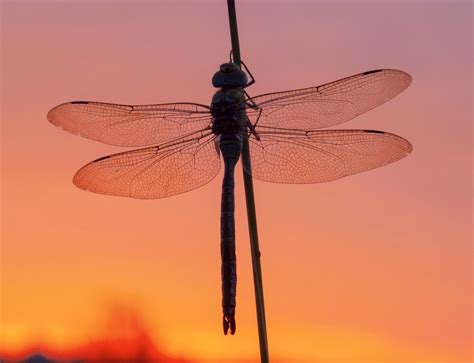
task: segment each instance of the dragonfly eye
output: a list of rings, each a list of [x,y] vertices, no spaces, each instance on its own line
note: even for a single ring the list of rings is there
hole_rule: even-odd
[[[224,73],[230,73],[236,70],[237,68],[235,64],[233,63],[225,63],[220,66],[220,71]]]
[[[220,70],[213,75],[212,84],[216,87],[244,87],[247,83],[247,77],[245,73],[241,71],[237,64],[233,63],[225,63],[220,66]]]

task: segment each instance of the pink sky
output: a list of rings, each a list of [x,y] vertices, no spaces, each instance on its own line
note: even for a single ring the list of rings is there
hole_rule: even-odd
[[[46,122],[46,112],[59,103],[74,100],[143,104],[188,101],[209,104],[213,91],[210,79],[220,63],[227,61],[230,44],[225,1],[29,1],[2,1],[2,210],[0,351],[16,352],[39,342],[52,349],[65,350],[84,345],[96,332],[111,306],[121,305],[142,316],[152,337],[166,355],[196,360],[257,359],[258,345],[244,195],[240,167],[236,179],[236,212],[238,273],[237,336],[224,338],[221,331],[220,292],[219,217],[221,174],[206,187],[175,197],[151,201],[116,198],[83,192],[72,185],[72,176],[82,165],[101,156],[121,150],[63,132]],[[413,84],[396,99],[340,127],[384,130],[403,136],[414,145],[413,154],[395,164],[330,183],[311,185],[281,185],[255,181],[271,357],[297,362],[472,361],[472,4],[467,1],[302,2],[237,1],[242,57],[258,81],[248,90],[251,95],[316,85],[375,68],[397,68],[412,74]]]

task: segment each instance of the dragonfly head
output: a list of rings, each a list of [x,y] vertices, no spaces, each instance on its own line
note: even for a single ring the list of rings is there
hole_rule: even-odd
[[[246,74],[240,68],[237,64],[232,62],[233,63],[225,63],[220,66],[220,70],[213,75],[212,82],[213,86],[217,88],[223,88],[244,87],[248,83],[248,79]]]

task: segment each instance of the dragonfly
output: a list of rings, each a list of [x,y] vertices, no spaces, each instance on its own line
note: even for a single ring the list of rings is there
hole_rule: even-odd
[[[99,158],[82,167],[74,176],[73,183],[83,190],[101,194],[146,199],[163,198],[190,191],[203,186],[215,178],[224,164],[221,198],[220,238],[223,326],[224,334],[236,332],[235,318],[237,277],[235,245],[234,196],[234,173],[244,142],[248,142],[252,166],[243,170],[254,178],[274,183],[315,183],[326,182],[386,165],[401,159],[411,153],[413,147],[406,139],[391,133],[377,130],[331,129],[325,128],[346,122],[388,101],[406,89],[411,83],[411,76],[403,71],[392,69],[372,70],[313,87],[264,94],[251,97],[245,89],[256,81],[244,62],[244,70],[231,59],[222,65],[212,78],[212,85],[217,88],[210,105],[186,102],[145,105],[127,105],[86,101],[76,101],[64,103],[51,109],[46,116],[50,122],[68,132],[107,144],[140,148]]]

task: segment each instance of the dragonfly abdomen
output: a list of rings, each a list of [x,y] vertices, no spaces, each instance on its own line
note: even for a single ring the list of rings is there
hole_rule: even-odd
[[[225,165],[222,188],[221,211],[221,268],[222,290],[223,325],[224,334],[230,333],[234,334],[236,329],[235,318],[236,294],[237,275],[236,268],[235,238],[234,172],[235,166],[240,156],[242,145],[242,138],[247,128],[247,118],[245,110],[245,99],[243,87],[223,87],[214,94],[211,105],[212,123],[212,131],[215,135],[219,135],[219,145]]]
[[[234,199],[234,174],[235,166],[240,156],[242,144],[242,140],[239,134],[235,134],[231,135],[223,134],[220,139],[220,147],[224,161],[225,168],[222,188],[221,211],[221,268],[222,290],[223,323],[224,335],[230,330],[231,334],[234,334],[236,329],[235,320],[236,292],[237,277],[236,268],[235,239],[235,219],[234,212],[235,208]]]

